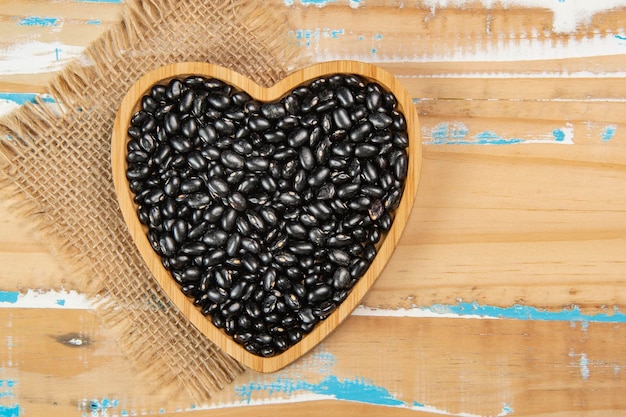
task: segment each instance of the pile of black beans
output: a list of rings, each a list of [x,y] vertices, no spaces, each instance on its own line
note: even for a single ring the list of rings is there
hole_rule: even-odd
[[[132,116],[127,147],[127,178],[137,206],[139,220],[147,227],[148,240],[182,290],[214,324],[253,354],[268,357],[286,351],[338,307],[375,258],[378,244],[392,225],[394,211],[401,200],[408,167],[406,119],[398,110],[396,97],[377,84],[351,74],[337,74],[319,78],[294,89],[277,102],[260,102],[220,80],[196,76],[172,80],[166,85],[156,85],[141,99],[141,108]]]

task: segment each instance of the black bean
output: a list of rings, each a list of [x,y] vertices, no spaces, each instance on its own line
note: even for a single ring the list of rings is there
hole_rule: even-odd
[[[318,105],[320,100],[318,95],[312,94],[303,98],[300,107],[301,112],[306,113],[308,113],[315,110],[316,106]]]
[[[296,117],[292,116],[288,116],[281,119],[277,122],[276,123],[276,128],[285,131],[289,131],[297,127],[299,123],[298,119]]]
[[[288,137],[288,142],[289,146],[293,148],[301,146],[308,142],[309,142],[310,134],[308,130],[304,128],[300,128],[291,133]]]
[[[254,116],[256,117],[251,117],[248,122],[248,126],[253,130],[257,132],[262,132],[267,130],[272,126],[271,122],[267,119],[263,117],[259,116]]]
[[[294,192],[292,191],[287,191],[289,192],[285,192],[281,193],[278,197],[278,200],[285,205],[293,207],[298,206],[301,200],[300,196]]]
[[[245,167],[249,170],[253,172],[262,172],[267,170],[269,166],[269,162],[266,158],[258,157],[254,157],[247,159],[245,162]]]
[[[354,153],[356,157],[363,158],[369,158],[378,154],[379,153],[379,149],[376,145],[367,143],[359,143],[355,148]]]
[[[209,125],[205,126],[198,129],[198,135],[202,140],[205,144],[212,144],[218,139],[218,135],[217,131],[213,126]]]
[[[366,105],[369,111],[373,112],[378,110],[382,105],[383,101],[383,96],[380,91],[379,91],[373,90],[375,91],[370,91],[366,96]]]
[[[231,100],[225,94],[216,92],[207,96],[207,100],[208,104],[218,110],[225,110],[229,108]]]
[[[290,94],[283,99],[283,104],[287,112],[292,115],[295,115],[299,113],[300,109],[299,99],[293,94]]]
[[[185,202],[188,207],[196,209],[203,208],[207,206],[211,202],[211,198],[208,194],[204,193],[193,193],[186,196]]]
[[[179,191],[186,194],[193,193],[199,191],[203,187],[204,183],[199,177],[194,177],[188,178],[183,181],[178,177],[173,177],[167,181],[171,181],[170,187],[165,188],[173,188],[169,194],[165,189],[167,195],[175,196]]]
[[[392,121],[392,126],[395,131],[405,131],[407,126],[406,125],[406,120],[403,114],[393,110],[392,114],[393,122]]]
[[[300,150],[299,156],[299,160],[302,167],[306,170],[311,171],[315,166],[315,158],[310,148],[304,145]]]
[[[129,168],[126,172],[126,176],[128,180],[140,180],[148,178],[152,172],[151,168],[147,165],[143,164],[136,164]]]
[[[360,142],[366,139],[373,130],[373,125],[369,121],[365,121],[360,123],[351,129],[348,136],[351,141],[356,142]]]
[[[236,254],[238,253],[240,247],[241,241],[241,235],[238,233],[233,233],[228,239],[226,243],[225,248],[227,255],[228,255],[232,257]]]
[[[240,212],[245,211],[245,210],[247,206],[247,202],[246,198],[242,193],[238,192],[234,192],[234,193],[228,195],[228,196],[227,200],[229,205],[234,209]]]
[[[293,222],[295,223],[288,223],[285,228],[286,231],[289,236],[295,239],[302,240],[306,239],[307,234],[307,230],[306,229],[302,224]]]
[[[351,277],[356,279],[362,277],[365,273],[369,267],[369,263],[367,260],[363,259],[359,259],[354,265],[350,267],[350,273]]]
[[[308,178],[308,184],[313,187],[320,186],[326,182],[331,174],[330,168],[326,167],[321,167],[313,172]]]
[[[329,253],[329,259],[334,263],[343,266],[348,266],[350,263],[351,258],[349,254],[346,252],[342,250],[338,249],[332,249]]]
[[[404,153],[398,157],[395,162],[393,166],[393,171],[396,179],[402,181],[406,178],[408,170],[408,157]]]
[[[267,119],[274,120],[284,118],[287,114],[287,110],[284,104],[278,103],[266,103],[261,106],[261,112]]]
[[[352,278],[349,269],[344,266],[337,268],[337,269],[333,275],[333,287],[337,289],[343,289],[348,287]]]
[[[171,228],[171,232],[174,239],[179,244],[183,242],[187,239],[188,229],[188,225],[186,221],[177,218]]]
[[[368,118],[368,120],[376,130],[381,130],[385,129],[392,124],[393,120],[390,116],[385,113],[380,112],[376,112],[371,114]]]
[[[239,154],[230,150],[226,150],[221,153],[220,158],[221,163],[228,168],[236,170],[240,169],[244,167],[245,159]]]
[[[157,110],[159,103],[154,97],[150,96],[143,96],[142,101],[142,106],[143,110],[148,113],[152,113]],[[145,121],[145,117],[141,120]]]
[[[274,310],[276,306],[277,300],[276,296],[272,294],[270,294],[262,301],[261,308],[262,312],[266,315]]]
[[[333,111],[333,120],[336,127],[340,129],[349,129],[352,127],[352,123],[349,112],[343,107],[339,107]]]
[[[228,232],[232,231],[235,227],[236,223],[238,217],[237,212],[235,209],[228,207],[224,212],[221,218],[221,225],[222,229]]]
[[[316,319],[311,308],[309,307],[304,307],[298,312],[298,316],[301,322],[305,324],[309,324],[313,323],[317,320]]]
[[[355,102],[354,97],[351,91],[351,90],[346,87],[339,87],[337,90],[336,96],[339,104],[340,105],[346,108],[349,108],[353,106]]]

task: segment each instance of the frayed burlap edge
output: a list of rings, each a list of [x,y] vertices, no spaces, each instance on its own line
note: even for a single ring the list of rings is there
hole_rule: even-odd
[[[119,71],[115,64],[135,45],[144,39],[144,33],[167,19],[170,13],[180,13],[181,3],[162,0],[128,0],[125,5],[122,20],[90,45],[79,60],[71,63],[52,79],[48,86],[49,93],[60,104],[52,108],[43,102],[25,105],[10,115],[0,119],[0,196],[16,215],[25,218],[58,259],[68,273],[81,280],[81,290],[89,294],[104,325],[114,331],[118,342],[139,372],[152,381],[156,389],[167,387],[168,392],[187,390],[194,399],[203,400],[233,380],[244,368],[209,342],[201,339],[198,331],[169,354],[163,352],[163,345],[180,343],[164,339],[161,345],[153,346],[146,343],[144,331],[157,323],[138,323],[128,313],[129,308],[103,277],[98,275],[89,261],[57,225],[58,220],[24,184],[14,181],[18,168],[13,161],[35,147],[45,146],[45,138],[40,137],[41,133],[57,128],[64,118],[82,120],[80,113],[88,109],[99,109],[114,113],[115,108],[108,108],[101,103],[120,103],[119,92],[111,91],[112,96],[92,94],[91,81]],[[231,15],[240,32],[247,34],[245,42],[262,46],[266,60],[276,64],[261,71],[253,66],[247,67],[247,60],[237,56],[238,50],[224,51],[224,62],[216,62],[225,66],[232,60],[232,68],[247,75],[262,85],[271,85],[291,70],[301,66],[308,60],[285,43],[286,25],[277,19],[275,7],[259,1],[236,1],[220,0],[203,7],[223,7],[222,12]],[[185,350],[192,352],[197,348],[206,349],[210,351],[199,356],[205,360],[202,364],[188,363],[186,367],[177,367],[176,361],[181,361],[181,353]],[[168,305],[161,314],[178,315],[164,324],[182,328],[187,325],[177,310]],[[147,295],[155,298],[155,304],[163,304],[160,288],[148,288]],[[136,77],[130,74],[125,82],[129,87]],[[168,328],[156,332],[161,336],[168,335]],[[190,60],[185,56],[174,56],[169,59]],[[189,365],[201,368],[190,371]]]

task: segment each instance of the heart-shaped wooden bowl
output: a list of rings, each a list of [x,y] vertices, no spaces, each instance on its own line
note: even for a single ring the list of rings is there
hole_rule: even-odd
[[[399,82],[388,72],[370,64],[350,61],[335,61],[311,66],[293,73],[270,88],[261,87],[247,77],[223,67],[205,63],[179,63],[165,66],[147,73],[130,88],[118,110],[112,137],[111,151],[112,173],[120,208],[131,235],[145,262],[159,284],[171,300],[190,321],[214,343],[238,361],[256,371],[271,372],[286,366],[310,350],[337,327],[354,309],[382,271],[393,252],[408,219],[416,194],[421,162],[421,139],[419,122],[411,97]],[[126,175],[127,166],[126,157],[129,138],[128,132],[132,115],[141,107],[142,98],[156,84],[165,84],[174,78],[182,78],[193,75],[199,75],[220,80],[248,93],[253,98],[262,102],[277,100],[295,87],[317,78],[334,74],[355,74],[367,81],[373,81],[394,94],[398,102],[397,109],[404,114],[409,138],[408,153],[408,171],[403,195],[395,214],[393,224],[379,245],[377,254],[367,271],[353,287],[345,300],[327,317],[297,343],[278,355],[266,358],[250,353],[222,330],[217,328],[181,291],[179,286],[162,264],[160,257],[152,248],[147,237],[147,228],[138,220],[137,209]]]

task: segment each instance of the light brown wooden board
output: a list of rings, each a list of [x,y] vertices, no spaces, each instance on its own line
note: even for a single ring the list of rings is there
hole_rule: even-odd
[[[553,33],[553,13],[540,9],[485,7],[479,1],[467,8],[413,8],[411,1],[401,10],[397,1],[370,0],[355,10],[345,0],[323,7],[294,5],[287,11],[295,42],[297,30],[320,30],[321,36],[310,46],[301,46],[315,61],[330,56],[339,59],[367,58],[406,81],[419,113],[425,143],[422,175],[416,201],[407,229],[385,271],[363,301],[369,307],[405,308],[438,304],[455,305],[458,300],[506,308],[518,304],[557,312],[574,305],[589,314],[626,308],[625,276],[626,230],[626,153],[624,85],[621,75],[626,69],[625,53],[505,61],[462,62],[448,58],[461,48],[480,50],[504,37],[513,46],[534,31],[556,52],[569,42],[623,34],[626,8],[596,14],[572,33]],[[624,324],[558,321],[427,318],[381,318],[352,316],[325,343],[278,375],[316,383],[324,376],[318,357],[335,358],[331,373],[344,381],[363,377],[406,402],[416,401],[450,414],[498,415],[507,403],[515,416],[624,415]],[[3,379],[18,378],[14,393],[24,415],[90,415],[89,402],[94,399],[117,399],[119,405],[107,415],[120,415],[123,410],[168,415],[436,415],[420,411],[333,400],[289,403],[287,394],[280,403],[184,413],[194,405],[186,396],[165,398],[141,381],[90,311],[0,309],[5,325],[0,333]],[[1,291],[73,287],[51,254],[10,210],[0,209]],[[103,24],[88,28],[92,38],[117,16],[120,5],[37,2],[21,0],[1,3],[0,33],[3,45],[13,45],[29,35],[48,42],[61,37],[86,44],[84,24],[67,23],[57,31],[42,27],[26,30],[10,20],[12,15],[73,16],[80,9],[84,19],[102,16]],[[467,139],[489,130],[505,138],[551,138],[554,129],[573,128],[574,144],[462,145],[434,144],[433,133],[441,126],[453,127],[462,124],[468,129]],[[49,74],[0,76],[0,91],[42,91]],[[234,389],[266,377],[248,372],[206,405],[242,400]],[[94,344],[80,349],[61,346],[53,336],[74,332],[91,335]],[[339,39],[323,36],[324,29],[345,29]],[[611,140],[601,139],[607,125],[616,128]],[[259,388],[254,395],[260,398],[277,397]],[[444,53],[438,62],[422,62],[435,53]],[[576,71],[587,75],[570,78]],[[7,337],[13,341],[9,354]]]

